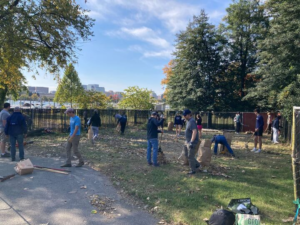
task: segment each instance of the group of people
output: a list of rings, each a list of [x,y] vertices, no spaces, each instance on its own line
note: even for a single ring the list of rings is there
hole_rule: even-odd
[[[176,135],[177,139],[181,134],[181,131],[186,122],[185,118],[182,118],[182,117],[179,112],[177,112],[175,117],[174,120],[174,125],[176,129]],[[197,126],[199,137],[200,139],[202,136],[202,118],[200,114],[197,114],[196,116],[196,120]]]
[[[23,141],[27,134],[27,129],[26,120],[19,107],[15,107],[13,114],[9,113],[10,107],[10,103],[5,103],[3,109],[0,113],[0,143],[1,157],[11,157],[12,161],[16,161],[16,142],[18,142],[19,150],[19,160],[24,159],[24,148]],[[190,170],[188,174],[195,174],[196,168],[200,167],[200,163],[194,158],[200,145],[200,140],[202,132],[202,119],[200,114],[196,114],[196,120],[194,119],[190,110],[186,108],[181,115],[177,113],[174,119],[174,124],[176,127],[176,137],[179,137],[184,121],[186,122],[185,137],[185,142],[183,149],[185,156],[189,162]],[[160,115],[156,112],[152,112],[147,124],[147,163],[156,167],[160,166],[157,161],[158,147],[159,143],[158,138],[158,134],[163,132],[164,116]],[[70,108],[64,112],[70,119],[70,132],[67,141],[66,151],[67,155],[66,163],[61,167],[71,167],[72,150],[80,162],[75,167],[80,167],[84,165],[84,161],[78,149],[81,135],[81,122],[74,109]],[[254,146],[251,152],[260,153],[262,148],[262,140],[264,121],[259,109],[255,109],[256,119]],[[94,110],[93,116],[87,121],[85,112],[84,117],[85,123],[90,126],[93,132],[93,141],[98,138],[99,130],[101,126],[101,119],[98,111]],[[268,111],[267,128],[268,132],[272,131],[273,135],[273,142],[278,144],[279,121],[281,117],[279,111],[273,121],[270,113]],[[215,144],[213,153],[217,154],[217,150],[218,144],[223,144],[234,158],[235,155],[227,141],[223,135],[214,135],[210,142]],[[115,114],[114,116],[117,122],[117,129],[120,129],[120,133],[124,134],[127,123],[127,117],[125,113],[121,114]],[[236,132],[240,132],[241,116],[237,112],[235,120],[237,127]],[[6,143],[9,138],[11,149],[11,153],[6,152]]]
[[[15,107],[14,110],[13,114],[10,115],[9,111],[10,109],[10,103],[4,103],[4,107],[2,111],[0,113],[0,139],[1,157],[11,157],[11,160],[14,161],[16,160],[16,143],[18,143],[19,151],[19,159],[22,160],[24,159],[24,138],[26,137],[27,133],[27,126],[25,117],[22,115],[21,110],[19,107]],[[10,153],[8,153],[6,148],[6,144],[9,139],[10,147]]]
[[[279,142],[280,123],[281,115],[281,114],[278,110],[274,119],[272,119],[271,111],[267,111],[267,127],[265,131],[266,132],[271,135],[271,139],[274,144],[278,144]],[[260,113],[260,109],[255,109],[254,114],[255,112],[256,118],[255,132],[254,134],[255,138],[254,139],[254,147],[251,151],[255,153],[260,153],[262,148],[262,138],[264,130],[263,131],[264,123],[264,119]],[[240,131],[242,123],[241,113],[239,111],[234,118],[236,135],[240,132]]]

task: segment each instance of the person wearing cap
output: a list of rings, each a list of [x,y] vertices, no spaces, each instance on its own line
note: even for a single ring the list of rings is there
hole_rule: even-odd
[[[76,156],[79,160],[79,162],[76,166],[76,167],[80,167],[84,165],[84,162],[82,157],[80,153],[79,152],[78,148],[80,140],[80,136],[81,132],[80,133],[81,123],[80,118],[76,115],[75,114],[75,110],[71,108],[70,108],[65,111],[65,112],[68,117],[70,117],[70,134],[68,138],[66,150],[67,152],[67,159],[65,164],[60,167],[72,167],[71,160],[72,156],[71,151],[73,148],[73,151]]]
[[[91,118],[90,123],[92,127],[93,132],[93,136],[92,143],[94,144],[95,139],[98,138],[99,131],[99,127],[101,127],[101,119],[97,109],[95,109],[94,112],[93,116]]]
[[[184,146],[184,151],[185,155],[188,159],[190,168],[190,172],[188,172],[189,175],[197,173],[196,172],[196,168],[200,167],[200,164],[195,158],[196,153],[199,147],[200,142],[199,141],[198,131],[196,122],[193,117],[192,119],[192,115],[191,110],[187,109],[183,111],[183,115],[187,122],[186,129],[185,133],[186,143]]]
[[[147,124],[147,159],[148,165],[157,167],[160,165],[157,163],[158,145],[158,133],[162,133],[160,132],[162,131],[158,130],[158,127],[162,125],[164,121],[164,119],[162,119],[158,120],[157,114],[156,112],[152,112]],[[151,157],[152,149],[153,147],[153,164],[151,158]]]
[[[24,159],[24,144],[23,146],[24,139],[27,135],[27,127],[25,119],[23,116],[19,107],[15,107],[14,109],[14,113],[10,116],[7,119],[4,131],[7,136],[9,135],[10,142],[11,148],[11,160],[15,162],[16,150],[16,142],[18,142],[19,152],[19,159],[22,160]]]
[[[211,140],[212,143],[215,143],[214,150],[214,154],[217,155],[218,149],[218,144],[221,144],[227,148],[230,154],[234,157],[235,157],[235,155],[233,151],[227,141],[225,136],[223,135],[214,135],[212,139]]]

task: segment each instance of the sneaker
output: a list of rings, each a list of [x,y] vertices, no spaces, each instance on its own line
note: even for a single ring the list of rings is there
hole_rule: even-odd
[[[274,142],[274,144],[279,144],[279,142]]]
[[[10,153],[5,152],[4,154],[1,154],[1,158],[7,158],[11,156]]]
[[[72,165],[70,164],[63,164],[65,165],[61,165],[61,167],[72,167]]]
[[[230,155],[235,158],[236,157],[235,154]]]
[[[255,153],[260,153],[261,151],[261,149],[257,149],[259,150],[255,151]]]
[[[153,164],[154,167],[159,167],[160,165],[158,162],[157,164]]]
[[[15,158],[12,158],[11,161],[14,162],[15,160]]]
[[[186,174],[188,175],[192,175],[196,173],[195,171],[190,171]]]
[[[148,162],[148,165],[151,166],[154,164],[152,162]]]
[[[250,151],[252,152],[256,152],[257,150],[258,149],[254,148]]]
[[[84,164],[84,162],[80,162],[74,167],[82,167]]]

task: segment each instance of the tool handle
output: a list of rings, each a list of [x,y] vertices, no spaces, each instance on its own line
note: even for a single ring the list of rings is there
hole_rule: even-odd
[[[3,177],[5,178],[0,179],[0,182],[4,182],[4,181],[9,179],[15,176],[15,174],[10,175]]]

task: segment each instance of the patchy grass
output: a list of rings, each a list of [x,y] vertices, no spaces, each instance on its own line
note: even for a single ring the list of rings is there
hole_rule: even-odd
[[[245,141],[251,136],[247,135],[239,135],[234,137],[232,146],[238,158],[234,159],[225,156],[212,158],[212,166],[207,173],[199,172],[192,176],[187,176],[188,167],[182,165],[177,159],[181,152],[184,141],[183,137],[176,141],[173,133],[165,133],[162,144],[162,148],[165,153],[169,163],[159,168],[149,167],[146,161],[146,132],[141,130],[129,129],[123,137],[117,134],[114,129],[100,130],[100,138],[94,146],[87,140],[86,133],[81,139],[80,150],[86,159],[97,169],[109,176],[112,181],[121,193],[132,196],[138,205],[150,211],[171,224],[206,224],[202,219],[209,218],[216,209],[221,207],[226,208],[231,199],[251,197],[252,202],[260,209],[262,224],[283,224],[281,220],[293,216],[294,211],[293,198],[293,186],[291,165],[290,148],[284,144],[272,145],[268,136],[264,138],[263,153],[255,154],[245,149]],[[35,143],[27,147],[27,151],[32,155],[40,155],[49,157],[56,156],[65,156],[65,147],[66,135],[58,134],[34,138]],[[231,178],[212,175],[214,170],[220,171]],[[213,132],[204,132],[203,138],[211,138]],[[251,141],[248,148],[254,148]]]

